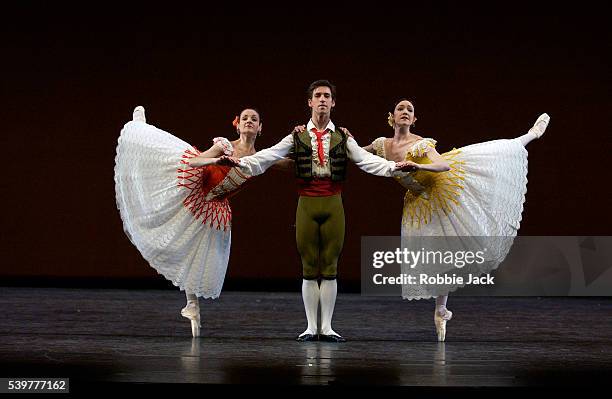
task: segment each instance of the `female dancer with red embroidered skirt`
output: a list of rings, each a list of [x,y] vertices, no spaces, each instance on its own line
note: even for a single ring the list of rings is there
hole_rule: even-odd
[[[201,324],[198,298],[217,298],[220,294],[228,265],[231,242],[231,211],[228,198],[236,193],[251,177],[239,168],[222,165],[219,157],[230,156],[238,158],[255,153],[254,143],[262,128],[259,112],[253,109],[246,109],[233,121],[240,138],[232,142],[222,137],[214,137],[212,146],[203,152],[165,131],[146,123],[143,107],[135,107],[133,119],[124,126],[119,137],[115,162],[115,183],[117,206],[120,212],[126,234],[142,255],[155,270],[186,293],[187,304],[180,313],[191,321],[192,336],[199,337]]]

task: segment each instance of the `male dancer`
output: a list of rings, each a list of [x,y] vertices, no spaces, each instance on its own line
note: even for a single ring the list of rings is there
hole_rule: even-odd
[[[332,329],[331,323],[337,295],[337,263],[343,246],[345,231],[345,220],[341,194],[347,168],[347,160],[351,159],[359,168],[371,174],[390,177],[395,170],[411,171],[413,167],[404,162],[387,161],[362,149],[352,137],[337,129],[330,117],[336,98],[336,87],[326,80],[317,80],[308,87],[308,105],[311,109],[311,118],[304,131],[291,133],[274,146],[238,160],[233,158],[226,158],[227,162],[248,169],[253,176],[261,174],[273,164],[290,154],[294,158],[299,197],[296,215],[296,240],[303,267],[302,295],[308,324],[307,329],[295,339],[301,342],[310,341],[345,342],[346,340]],[[317,323],[318,304],[321,303],[321,325],[319,330]]]

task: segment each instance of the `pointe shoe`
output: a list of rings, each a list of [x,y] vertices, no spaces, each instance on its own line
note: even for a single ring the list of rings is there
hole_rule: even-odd
[[[443,315],[440,315],[437,309],[434,313],[434,321],[436,329],[438,340],[440,342],[444,342],[446,333],[446,325],[447,321],[451,320],[453,314],[450,310],[446,309]]]
[[[549,115],[545,113],[542,113],[538,118],[531,129],[530,128],[529,133],[533,133],[536,137],[536,138],[540,138],[544,133],[549,123],[550,119]]]
[[[146,122],[145,111],[144,107],[142,106],[138,106],[134,109],[133,114],[133,121],[137,121]]]
[[[191,325],[192,335],[194,338],[200,336],[200,331],[201,325],[199,305],[194,302],[188,302],[187,306],[184,307],[181,311],[181,315],[186,318],[187,318],[191,321]]]

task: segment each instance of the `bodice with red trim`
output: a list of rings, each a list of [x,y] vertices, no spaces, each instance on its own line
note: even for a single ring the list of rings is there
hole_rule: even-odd
[[[195,217],[214,228],[226,230],[231,227],[231,210],[228,199],[239,191],[243,185],[250,177],[242,172],[240,168],[235,167],[212,165],[197,167],[191,167],[187,160],[197,156],[202,153],[194,147],[185,151],[182,157],[181,165],[178,169],[178,186],[188,190],[188,194],[183,201],[183,205],[192,212]],[[227,155],[232,155],[234,150],[230,148],[223,151]]]

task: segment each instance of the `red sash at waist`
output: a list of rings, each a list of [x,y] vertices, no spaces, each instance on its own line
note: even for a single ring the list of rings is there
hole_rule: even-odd
[[[338,181],[334,182],[329,177],[324,179],[313,179],[311,180],[297,179],[298,187],[298,192],[300,196],[317,197],[329,196],[339,194],[342,190],[342,182]]]

